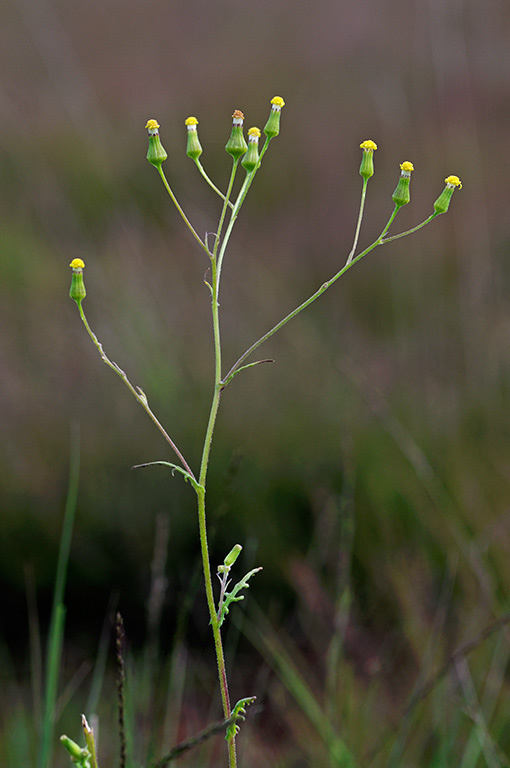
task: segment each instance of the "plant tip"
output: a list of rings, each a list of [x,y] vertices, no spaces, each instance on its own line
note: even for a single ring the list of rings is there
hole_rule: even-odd
[[[248,146],[244,137],[243,130],[244,115],[241,111],[236,109],[233,113],[232,117],[233,121],[231,134],[227,143],[224,149],[236,160],[237,160],[248,151]]]
[[[410,184],[411,172],[415,169],[412,163],[408,161],[404,161],[400,166],[401,171],[399,180],[396,188],[393,193],[392,198],[397,208],[397,209],[410,202]]]
[[[159,123],[154,119],[149,119],[146,125],[149,136],[149,145],[146,157],[149,163],[160,169],[162,164],[167,158],[168,156],[164,148],[161,143],[159,135]]]
[[[436,214],[441,214],[447,212],[450,204],[453,193],[457,188],[462,189],[462,184],[458,176],[454,175],[450,175],[445,180],[445,188],[434,204],[434,210]]]
[[[186,152],[189,157],[195,160],[199,158],[203,150],[198,137],[198,130],[197,132],[198,121],[196,117],[190,116],[184,121],[187,128],[187,145]]]
[[[285,104],[283,98],[279,96],[276,96],[271,99],[271,109],[269,117],[264,128],[264,132],[267,138],[270,139],[277,136],[280,130],[280,124],[281,110]]]
[[[377,144],[371,140],[365,140],[359,145],[363,152],[361,164],[359,172],[362,177],[367,180],[374,174],[373,153],[377,148]]]

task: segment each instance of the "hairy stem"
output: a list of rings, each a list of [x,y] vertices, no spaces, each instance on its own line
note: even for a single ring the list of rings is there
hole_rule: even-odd
[[[133,387],[126,374],[116,363],[111,361],[104,352],[103,347],[91,329],[85,315],[80,300],[77,304],[81,318],[89,335],[99,352],[102,359],[124,382],[130,391],[141,405],[169,444],[179,459],[182,465],[194,480],[195,476],[179,449],[154,414],[149,406],[147,398],[144,392],[139,388]]]

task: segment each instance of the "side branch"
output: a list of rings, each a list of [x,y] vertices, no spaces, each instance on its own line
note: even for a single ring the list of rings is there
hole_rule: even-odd
[[[398,209],[396,207],[386,225],[377,239],[369,246],[352,259],[350,254],[344,266],[330,279],[321,285],[321,287],[311,296],[285,317],[269,331],[248,348],[234,364],[222,380],[223,389],[229,383],[248,357],[266,341],[291,320],[309,306],[317,299],[349,269],[375,248],[397,238],[410,234],[420,229],[431,221],[438,214],[433,214],[424,221],[415,227],[407,231],[394,236],[384,237],[394,219]]]
[[[183,467],[193,480],[196,480],[195,476],[176,444],[168,434],[149,406],[147,397],[140,387],[133,387],[124,371],[114,362],[109,359],[103,349],[103,347],[91,329],[89,325],[80,302],[77,302],[80,315],[87,331],[98,351],[103,361],[107,365],[123,380],[129,390],[144,409],[170,446],[179,459]]]

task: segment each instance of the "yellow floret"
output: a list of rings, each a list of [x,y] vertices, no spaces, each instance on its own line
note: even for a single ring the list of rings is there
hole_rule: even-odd
[[[400,166],[400,167],[402,171],[409,172],[414,171],[414,167],[412,163],[408,161],[404,161]]]
[[[462,184],[458,176],[452,175],[445,179],[445,183],[449,185],[457,187],[460,189],[462,188]]]
[[[158,122],[154,119],[149,119],[145,127],[150,130],[156,129],[160,127]]]
[[[256,136],[258,139],[261,135],[261,132],[259,128],[255,127],[251,127],[253,128],[248,129],[247,133],[249,137],[252,136]]]
[[[285,103],[282,97],[276,96],[274,96],[270,103],[276,107],[281,109],[285,104]]]
[[[360,148],[367,151],[373,150],[372,151],[377,149],[377,146],[375,142],[371,140],[365,140],[360,144]]]
[[[198,125],[198,121],[196,117],[192,116],[189,116],[185,121],[185,125],[189,127],[190,126],[194,126]]]
[[[74,269],[78,269],[79,268],[84,269],[85,265],[83,260],[79,258],[74,258],[71,262],[69,266]]]

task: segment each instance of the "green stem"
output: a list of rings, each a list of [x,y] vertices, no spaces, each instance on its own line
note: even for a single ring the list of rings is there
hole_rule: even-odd
[[[196,479],[194,474],[177,446],[152,411],[148,403],[147,397],[140,387],[135,388],[130,382],[125,373],[116,363],[111,361],[104,352],[103,347],[91,329],[85,315],[80,300],[77,304],[80,316],[90,337],[97,349],[102,359],[124,382],[129,390],[144,409],[178,457],[182,465],[192,478]]]
[[[223,260],[232,230],[246,196],[253,181],[256,173],[260,167],[262,159],[269,146],[270,138],[267,137],[259,156],[259,161],[256,168],[247,174],[232,210],[228,226],[217,258],[218,270],[218,291]],[[231,184],[227,193],[227,198],[229,199],[232,186]],[[216,247],[219,243],[219,237],[216,242]],[[238,159],[235,163],[235,167],[237,167]],[[216,256],[217,246],[214,252]]]
[[[229,383],[238,371],[246,359],[259,347],[291,320],[299,314],[316,300],[348,270],[370,252],[378,246],[398,238],[414,232],[421,228],[431,221],[438,214],[433,214],[420,224],[413,228],[401,234],[386,238],[384,237],[392,223],[400,207],[396,206],[390,217],[386,225],[379,236],[373,243],[351,260],[347,260],[345,264],[331,279],[326,282],[311,296],[285,317],[269,331],[248,348],[234,364],[223,380],[223,388]]]
[[[346,264],[349,264],[352,260],[356,251],[363,215],[367,189],[368,179],[363,177],[363,182],[360,206],[354,239],[352,247],[347,259]]]
[[[264,145],[259,155],[259,160],[257,168],[260,167],[261,162],[264,155],[268,148],[271,138],[272,137],[266,137]]]
[[[215,604],[207,536],[205,496],[206,480],[213,435],[221,398],[221,392],[223,387],[221,373],[221,340],[218,301],[221,265],[227,244],[240,208],[249,186],[245,181],[232,211],[225,235],[221,242],[221,235],[228,204],[239,160],[234,160],[231,176],[219,222],[216,239],[211,258],[211,302],[215,361],[213,397],[204,442],[198,484],[196,489],[198,504],[199,532],[206,596],[215,647],[224,717],[229,718],[231,714],[227,675],[222,642],[220,626]],[[235,735],[231,735],[228,739],[229,768],[236,768],[237,764],[235,741]]]
[[[195,163],[200,173],[205,180],[208,184],[227,204],[230,208],[234,207],[232,202],[229,200],[228,196],[224,195],[208,176],[199,159],[195,159]]]
[[[200,542],[207,602],[213,634],[217,663],[223,711],[226,720],[231,714],[231,709],[226,668],[220,628],[215,606],[210,562],[207,539],[205,496],[205,491],[197,491]],[[235,737],[231,736],[228,741],[229,768],[236,768],[237,762],[236,758]]]
[[[233,161],[231,174],[226,195],[224,199],[224,204],[221,212],[213,250],[212,259],[216,260],[221,240],[221,235],[227,211],[228,204],[230,203],[230,197],[239,163],[239,157]],[[231,229],[230,223],[227,231],[226,240],[221,244],[220,254],[224,253],[228,240]],[[231,220],[234,215],[236,206],[232,206]],[[219,274],[221,270],[221,266],[218,272],[218,290],[219,288]]]
[[[430,222],[430,221],[440,214],[435,212],[425,220],[418,225],[404,232],[383,239],[381,243],[386,243],[413,233],[417,231],[423,227]]]
[[[221,270],[224,256],[233,228],[240,211],[241,206],[246,196],[255,174],[259,166],[257,166],[254,170],[247,174],[233,208],[223,241],[222,241],[218,256],[218,288],[221,274]]]
[[[226,669],[219,622],[215,605],[207,537],[205,497],[206,478],[215,424],[221,397],[221,340],[220,335],[218,294],[219,278],[215,256],[211,259],[212,267],[212,311],[215,358],[215,380],[213,398],[204,443],[199,478],[199,486],[195,489],[197,494],[200,543],[207,603],[208,607],[213,634],[217,663],[223,710],[225,718],[230,717],[231,712]],[[235,736],[228,738],[229,768],[235,768],[237,764],[235,744]]]
[[[161,165],[157,165],[158,171],[162,179],[164,185],[169,195],[181,216],[193,236],[199,244],[206,252],[210,256],[209,250],[205,242],[199,236],[184,212],[173,192],[166,178]]]

